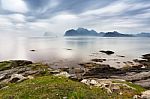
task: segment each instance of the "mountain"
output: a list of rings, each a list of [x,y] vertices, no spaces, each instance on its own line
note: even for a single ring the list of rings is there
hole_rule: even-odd
[[[137,37],[150,37],[150,33],[139,33],[141,34],[136,34]]]
[[[108,32],[104,34],[104,37],[133,37],[133,35],[127,34],[123,34],[116,31],[112,32]]]
[[[66,31],[64,36],[97,36],[99,34],[94,30],[88,30],[83,28],[79,28],[76,30],[73,29]]]
[[[66,31],[64,36],[78,36],[79,34],[76,30],[72,29],[67,31]]]
[[[126,34],[122,34],[116,31],[112,32],[108,32],[104,33],[106,32],[101,32],[99,33],[94,30],[90,30],[82,28],[79,28],[76,30],[73,29],[66,31],[64,36],[92,36],[105,37],[133,37],[133,35]]]

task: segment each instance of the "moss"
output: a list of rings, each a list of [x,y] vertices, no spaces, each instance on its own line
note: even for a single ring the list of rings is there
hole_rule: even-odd
[[[0,71],[5,70],[12,68],[11,66],[11,62],[9,61],[2,61],[4,62],[0,62]]]

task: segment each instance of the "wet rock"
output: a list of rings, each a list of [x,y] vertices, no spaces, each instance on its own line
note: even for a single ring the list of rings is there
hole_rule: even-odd
[[[73,50],[68,48],[67,48],[66,50]]]
[[[150,68],[150,54],[144,54],[146,55],[142,55],[142,59],[136,59],[133,61],[137,62],[142,65],[148,67],[146,68]]]
[[[144,56],[142,58],[147,60],[150,61],[150,54],[141,55]]]
[[[110,50],[106,51],[102,50],[98,52],[104,53],[108,55],[114,54],[114,52],[112,51],[108,51]]]
[[[20,74],[13,74],[10,79],[9,82],[13,83],[18,82],[20,82],[25,80],[28,79]]]
[[[150,71],[148,72],[143,72],[137,73],[133,75],[128,75],[121,77],[124,79],[128,81],[133,81],[131,82],[138,81],[150,78]]]
[[[102,62],[107,60],[105,59],[92,59],[91,61],[98,62]]]
[[[120,55],[116,55],[119,57],[124,57],[126,56]]]
[[[37,50],[29,50],[33,52]]]
[[[150,71],[150,68],[149,68],[145,66],[144,67],[143,69],[143,65],[138,65],[136,66],[130,66],[121,68],[122,71],[127,72],[136,72],[134,73],[146,72]]]
[[[98,64],[90,62],[88,63],[80,63],[79,65],[84,67],[85,68],[92,68],[98,65]]]
[[[119,69],[118,69],[108,66],[110,65],[102,64],[97,64],[96,66],[90,69],[83,75],[86,79],[88,77],[92,77],[96,78],[94,77],[99,78],[108,78],[114,75],[116,75],[125,74]]]

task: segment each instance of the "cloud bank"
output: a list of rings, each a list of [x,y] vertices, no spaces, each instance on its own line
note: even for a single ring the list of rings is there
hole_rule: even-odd
[[[85,28],[94,29],[98,31],[117,31],[125,33],[133,33],[146,32],[150,32],[150,19],[149,21],[150,15],[150,1],[148,0],[0,0],[0,30],[1,30],[0,34],[3,35],[8,35],[31,36],[39,36],[43,35],[44,32],[49,32],[54,33],[57,35],[63,35],[66,30],[73,28],[83,27]]]

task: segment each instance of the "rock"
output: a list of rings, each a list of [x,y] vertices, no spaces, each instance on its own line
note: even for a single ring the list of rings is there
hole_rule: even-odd
[[[83,66],[85,68],[92,68],[96,66],[98,64],[90,62],[88,63],[80,63],[79,65]]]
[[[121,70],[128,73],[135,72],[135,73],[146,72],[150,71],[150,68],[147,68],[145,65],[143,69],[143,65],[138,65],[136,66],[130,66],[121,68]]]
[[[120,90],[120,89],[119,85],[115,84],[111,84],[110,88],[112,91],[113,92],[119,92]]]
[[[32,64],[32,61],[22,60],[11,60],[12,64],[11,63],[12,67],[24,66],[27,65]]]
[[[0,74],[0,81],[7,78],[7,76],[6,78],[7,74]]]
[[[141,58],[148,60],[150,60],[150,54],[141,55],[144,56]]]
[[[90,85],[90,81],[87,79],[83,79],[81,82],[87,85]]]
[[[57,74],[54,74],[54,76],[62,76],[67,77],[67,78],[71,76],[71,75],[66,72],[61,72]]]
[[[84,73],[84,70],[80,68],[74,68],[74,72],[77,73]]]
[[[99,83],[95,80],[93,78],[90,82],[91,85],[95,85],[95,86]]]
[[[143,92],[142,91],[141,99],[150,99],[150,90],[148,90]]]
[[[73,50],[71,49],[65,49],[68,50]]]
[[[32,76],[27,76],[28,79],[34,79],[34,77]]]
[[[82,79],[81,75],[79,78],[77,75],[72,75],[68,78],[74,81],[79,81],[79,83]]]
[[[26,76],[36,74],[40,72],[38,70],[32,71],[34,70],[28,70],[30,71],[26,71],[20,74],[24,75],[22,76]]]
[[[135,59],[134,61],[139,63],[144,66],[148,69],[150,70],[150,54],[144,54],[146,55],[142,55],[142,59],[138,60],[140,59]]]
[[[94,78],[92,77],[97,78],[111,78],[109,77],[116,75],[120,75],[124,73],[120,70],[109,66],[110,65],[102,64],[97,64],[95,67],[91,68],[83,75],[85,78],[90,77]]]
[[[135,95],[134,94],[133,99],[141,99],[141,96],[137,95]]]
[[[23,60],[9,60],[11,61],[6,61],[0,62],[0,71],[8,70],[14,68],[22,66],[25,66],[33,63],[31,61]],[[2,65],[2,66],[1,67],[1,65]]]
[[[105,59],[92,59],[91,61],[98,62],[102,62],[107,60]]]
[[[63,99],[69,99],[67,97],[63,97]]]
[[[117,57],[126,57],[122,55],[121,55],[117,55]]]
[[[136,81],[134,83],[141,86],[145,88],[150,88],[150,77],[149,79]]]
[[[150,71],[148,72],[143,72],[137,73],[133,75],[129,76],[127,75],[128,76],[123,76],[122,78],[128,81],[133,81],[131,82],[136,81],[143,80],[149,78],[150,78]]]
[[[100,50],[102,51],[98,51],[104,53],[108,55],[114,54],[114,52],[112,51],[107,50],[109,51]]]
[[[60,70],[54,70],[49,72],[52,74],[57,74],[61,72]]]
[[[70,67],[69,69],[69,67],[64,67],[66,68],[59,68],[59,70],[67,72],[69,72]]]
[[[13,74],[10,79],[9,82],[13,83],[18,82],[20,82],[27,79],[27,78],[23,76],[20,74]]]
[[[29,50],[33,52],[37,50]]]
[[[99,87],[106,90],[108,94],[109,93],[110,94],[114,92],[116,93],[120,93],[121,94],[120,90],[121,92],[121,88],[127,88],[135,90],[135,89],[131,87],[124,83],[120,83],[119,82],[119,81],[123,81],[124,82],[124,80],[120,79],[100,79],[94,78],[90,78],[88,79],[83,79],[81,82],[87,85],[91,85],[94,86]],[[113,83],[113,82],[117,82],[118,81],[118,83]]]

